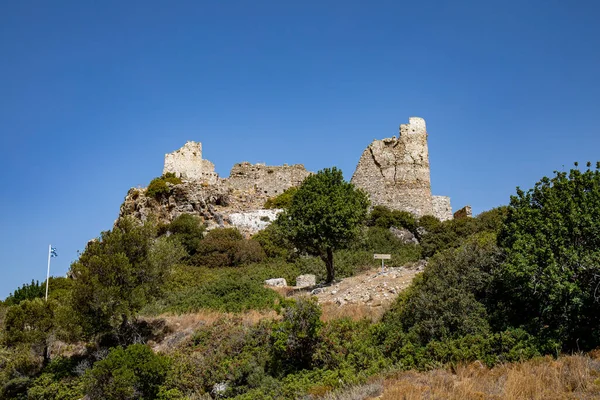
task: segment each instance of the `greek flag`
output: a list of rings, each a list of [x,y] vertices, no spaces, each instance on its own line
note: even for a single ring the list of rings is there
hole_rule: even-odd
[[[51,256],[52,257],[57,257],[58,255],[57,256],[57,251],[55,247],[51,247],[51,252],[50,250]]]

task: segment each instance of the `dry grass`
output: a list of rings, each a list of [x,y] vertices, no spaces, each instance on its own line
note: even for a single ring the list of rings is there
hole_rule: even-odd
[[[429,399],[468,400],[493,399],[504,400],[529,399],[533,400],[572,399],[600,399],[600,352],[584,355],[565,356],[556,360],[550,357],[536,359],[521,363],[504,365],[489,369],[477,362],[457,368],[454,372],[443,370],[436,370],[424,373],[412,372],[405,372],[385,382],[385,391],[380,400],[406,400]]]
[[[177,346],[193,335],[195,331],[204,326],[211,325],[220,320],[227,319],[233,320],[242,325],[251,326],[256,324],[262,320],[274,320],[282,318],[273,310],[262,312],[252,310],[241,314],[225,313],[214,311],[202,311],[178,315],[174,314],[164,314],[157,317],[145,317],[140,318],[150,323],[164,320],[165,328],[165,335],[158,342],[150,341],[148,343],[155,351],[162,352],[169,352],[176,349]]]
[[[328,302],[321,304],[322,311],[322,315],[321,319],[325,322],[346,317],[356,321],[364,319],[368,319],[373,322],[379,321],[389,306],[381,306],[376,307],[366,304],[345,304],[344,306],[340,306],[335,303]]]

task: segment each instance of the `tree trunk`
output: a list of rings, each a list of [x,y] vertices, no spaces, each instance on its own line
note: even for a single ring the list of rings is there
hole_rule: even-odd
[[[327,274],[326,283],[330,283],[333,282],[334,278],[334,268],[333,249],[331,248],[327,248],[326,250],[326,254],[322,258],[326,265]]]

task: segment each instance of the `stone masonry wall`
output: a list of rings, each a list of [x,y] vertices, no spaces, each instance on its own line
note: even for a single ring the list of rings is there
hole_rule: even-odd
[[[259,193],[269,197],[280,194],[290,187],[297,186],[310,174],[303,165],[299,164],[288,166],[289,165],[277,166],[269,166],[262,164],[251,164],[247,162],[243,162],[234,165],[226,182],[232,189],[242,191]]]
[[[441,221],[452,220],[453,218],[452,208],[450,202],[450,197],[444,196],[432,196],[433,210],[434,214],[433,215]]]
[[[168,173],[173,173],[184,180],[195,181],[199,181],[213,184],[218,181],[218,176],[214,170],[214,164],[207,160],[202,159],[202,144],[198,142],[188,141],[183,147],[176,151],[165,155],[163,174]]]
[[[398,138],[394,137],[373,141],[362,154],[351,181],[358,187],[364,189],[370,196],[372,205],[382,205],[391,209],[408,211],[418,216],[429,215],[435,215],[432,201],[426,126],[423,118],[411,117],[408,124],[401,124],[400,129],[400,134]]]

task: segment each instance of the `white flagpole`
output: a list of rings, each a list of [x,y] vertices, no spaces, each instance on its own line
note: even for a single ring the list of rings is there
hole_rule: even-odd
[[[50,269],[51,251],[51,245],[49,245],[48,258],[47,278],[46,283],[46,289],[45,300],[47,301],[48,296],[48,292],[49,274]]]

